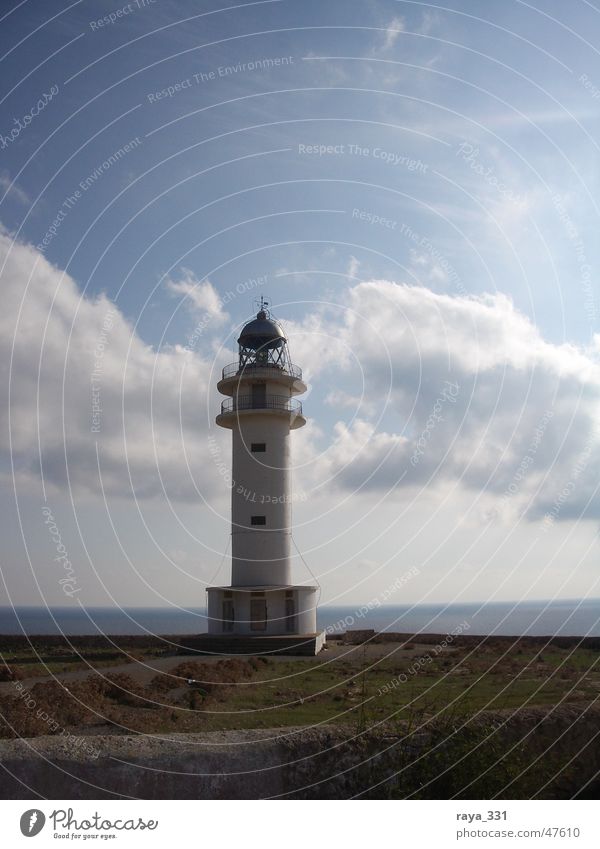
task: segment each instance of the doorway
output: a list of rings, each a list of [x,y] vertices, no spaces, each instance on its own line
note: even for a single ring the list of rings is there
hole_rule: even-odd
[[[266,405],[266,384],[262,383],[260,384],[252,384],[252,409],[263,409]]]
[[[251,631],[265,631],[267,626],[267,607],[265,598],[255,598],[250,600],[250,605]]]

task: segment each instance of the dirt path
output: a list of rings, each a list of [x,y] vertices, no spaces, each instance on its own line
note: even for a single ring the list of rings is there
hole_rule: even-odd
[[[148,657],[143,660],[117,664],[113,666],[105,666],[95,669],[92,665],[88,668],[23,678],[19,683],[28,690],[38,683],[54,679],[68,685],[68,682],[86,680],[91,674],[109,678],[117,673],[127,675],[145,687],[157,673],[167,673],[181,663],[192,661],[209,664],[225,659],[223,656],[202,656],[192,653],[158,658]],[[372,663],[401,652],[401,656],[406,658],[427,652],[430,646],[416,644],[409,650],[400,648],[402,644],[390,643],[369,643],[364,646],[353,646],[330,642],[325,650],[321,652],[315,660],[320,663],[337,662],[347,662],[352,663],[361,662]],[[275,655],[270,659],[275,662],[288,662],[296,660],[305,663],[311,659],[306,657],[280,656]],[[13,694],[15,690],[14,682],[1,682],[0,687],[0,694]]]

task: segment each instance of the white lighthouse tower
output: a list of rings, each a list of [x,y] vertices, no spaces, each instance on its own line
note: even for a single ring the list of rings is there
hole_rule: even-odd
[[[281,647],[288,651],[295,645],[305,653],[316,653],[323,645],[323,635],[317,635],[316,618],[317,586],[292,583],[291,564],[292,502],[290,457],[291,432],[305,424],[301,403],[293,397],[306,391],[301,369],[291,363],[286,338],[280,325],[270,315],[263,298],[256,317],[244,326],[238,339],[238,360],[224,368],[217,388],[226,397],[215,423],[232,431],[232,524],[231,528],[232,574],[231,586],[208,587],[208,634],[225,638],[225,649],[230,651],[263,648],[274,651]]]

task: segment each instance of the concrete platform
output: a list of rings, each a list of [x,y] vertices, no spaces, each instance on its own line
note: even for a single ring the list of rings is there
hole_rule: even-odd
[[[195,653],[210,655],[245,655],[252,656],[285,655],[316,656],[325,644],[325,632],[301,635],[263,636],[227,635],[198,635],[193,638],[193,647],[189,639],[185,641]]]

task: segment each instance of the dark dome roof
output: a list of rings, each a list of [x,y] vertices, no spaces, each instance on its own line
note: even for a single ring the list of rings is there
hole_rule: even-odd
[[[262,310],[257,313],[257,317],[244,326],[238,339],[238,345],[255,350],[281,347],[286,340],[282,329],[277,322],[267,317],[267,314]]]

